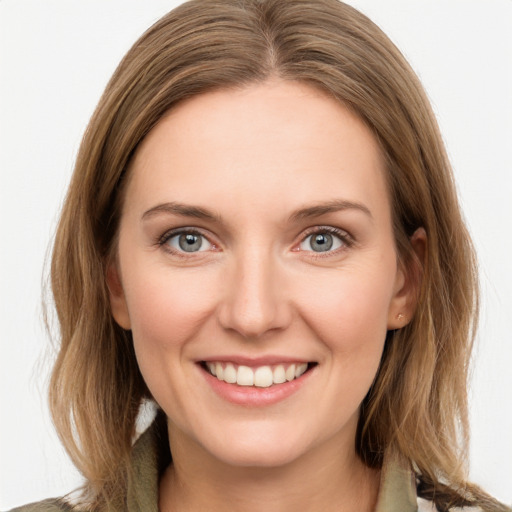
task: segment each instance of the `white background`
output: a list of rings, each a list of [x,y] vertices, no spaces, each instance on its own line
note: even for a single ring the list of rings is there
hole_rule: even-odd
[[[118,61],[142,31],[179,2],[170,0],[0,0],[0,346],[0,509],[64,493],[76,487],[80,480],[63,452],[48,418],[45,383],[51,356],[42,324],[40,303],[43,266],[81,136],[96,103]],[[350,1],[377,22],[400,47],[422,79],[436,111],[456,173],[462,204],[479,253],[482,274],[483,310],[471,392],[472,431],[471,474],[473,480],[507,503],[512,503],[512,265],[512,0],[354,0]]]

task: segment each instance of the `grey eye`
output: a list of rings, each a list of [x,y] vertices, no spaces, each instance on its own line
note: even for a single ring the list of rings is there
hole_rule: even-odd
[[[319,233],[321,234],[311,235],[310,245],[312,249],[317,252],[323,252],[328,251],[332,248],[333,244],[333,238],[331,234],[323,233]]]
[[[318,232],[312,234],[308,236],[301,242],[300,247],[301,250],[305,251],[322,252],[326,252],[340,248],[343,244],[343,241],[337,236],[333,234],[326,232]]]
[[[177,234],[173,236],[169,239],[167,243],[174,249],[178,251],[191,253],[196,252],[200,252],[208,250],[211,248],[211,243],[202,235],[198,233],[190,233],[183,233]]]

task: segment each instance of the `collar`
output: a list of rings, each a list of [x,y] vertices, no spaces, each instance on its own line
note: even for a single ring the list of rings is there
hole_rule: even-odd
[[[388,455],[384,457],[383,467],[381,471],[380,488],[375,512],[415,512],[418,510],[416,489],[416,477],[412,470],[407,467],[405,463],[397,458]]]

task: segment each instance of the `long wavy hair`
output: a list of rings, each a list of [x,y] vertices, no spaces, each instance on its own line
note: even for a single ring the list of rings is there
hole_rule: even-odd
[[[68,454],[86,479],[85,492],[93,509],[122,505],[130,477],[130,457],[137,415],[142,401],[150,396],[136,363],[130,332],[122,330],[112,319],[105,276],[108,263],[115,254],[127,169],[140,143],[162,117],[180,101],[211,90],[248,85],[274,78],[304,82],[327,93],[355,112],[373,132],[385,157],[396,244],[401,264],[410,265],[415,258],[409,238],[418,227],[424,227],[428,241],[417,311],[408,326],[388,334],[378,375],[362,405],[356,447],[361,459],[371,467],[381,467],[385,451],[408,462],[421,478],[420,488],[425,496],[435,496],[439,507],[476,501],[486,510],[501,510],[498,505],[475,486],[466,483],[468,436],[467,379],[478,305],[476,264],[473,248],[460,212],[452,173],[436,120],[420,82],[400,52],[375,24],[353,8],[336,0],[192,0],[173,10],[156,23],[131,48],[111,78],[84,135],[57,230],[51,266],[51,285],[60,328],[61,344],[50,383],[50,403],[54,421]]]

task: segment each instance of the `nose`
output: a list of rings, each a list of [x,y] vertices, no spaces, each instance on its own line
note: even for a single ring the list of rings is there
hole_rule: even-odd
[[[224,284],[223,300],[218,309],[218,318],[221,325],[224,329],[236,332],[246,339],[257,339],[272,331],[284,330],[290,323],[292,315],[292,309],[287,299],[282,272],[279,271],[279,266],[270,256],[266,256],[257,251],[253,252],[238,260],[226,277]]]

